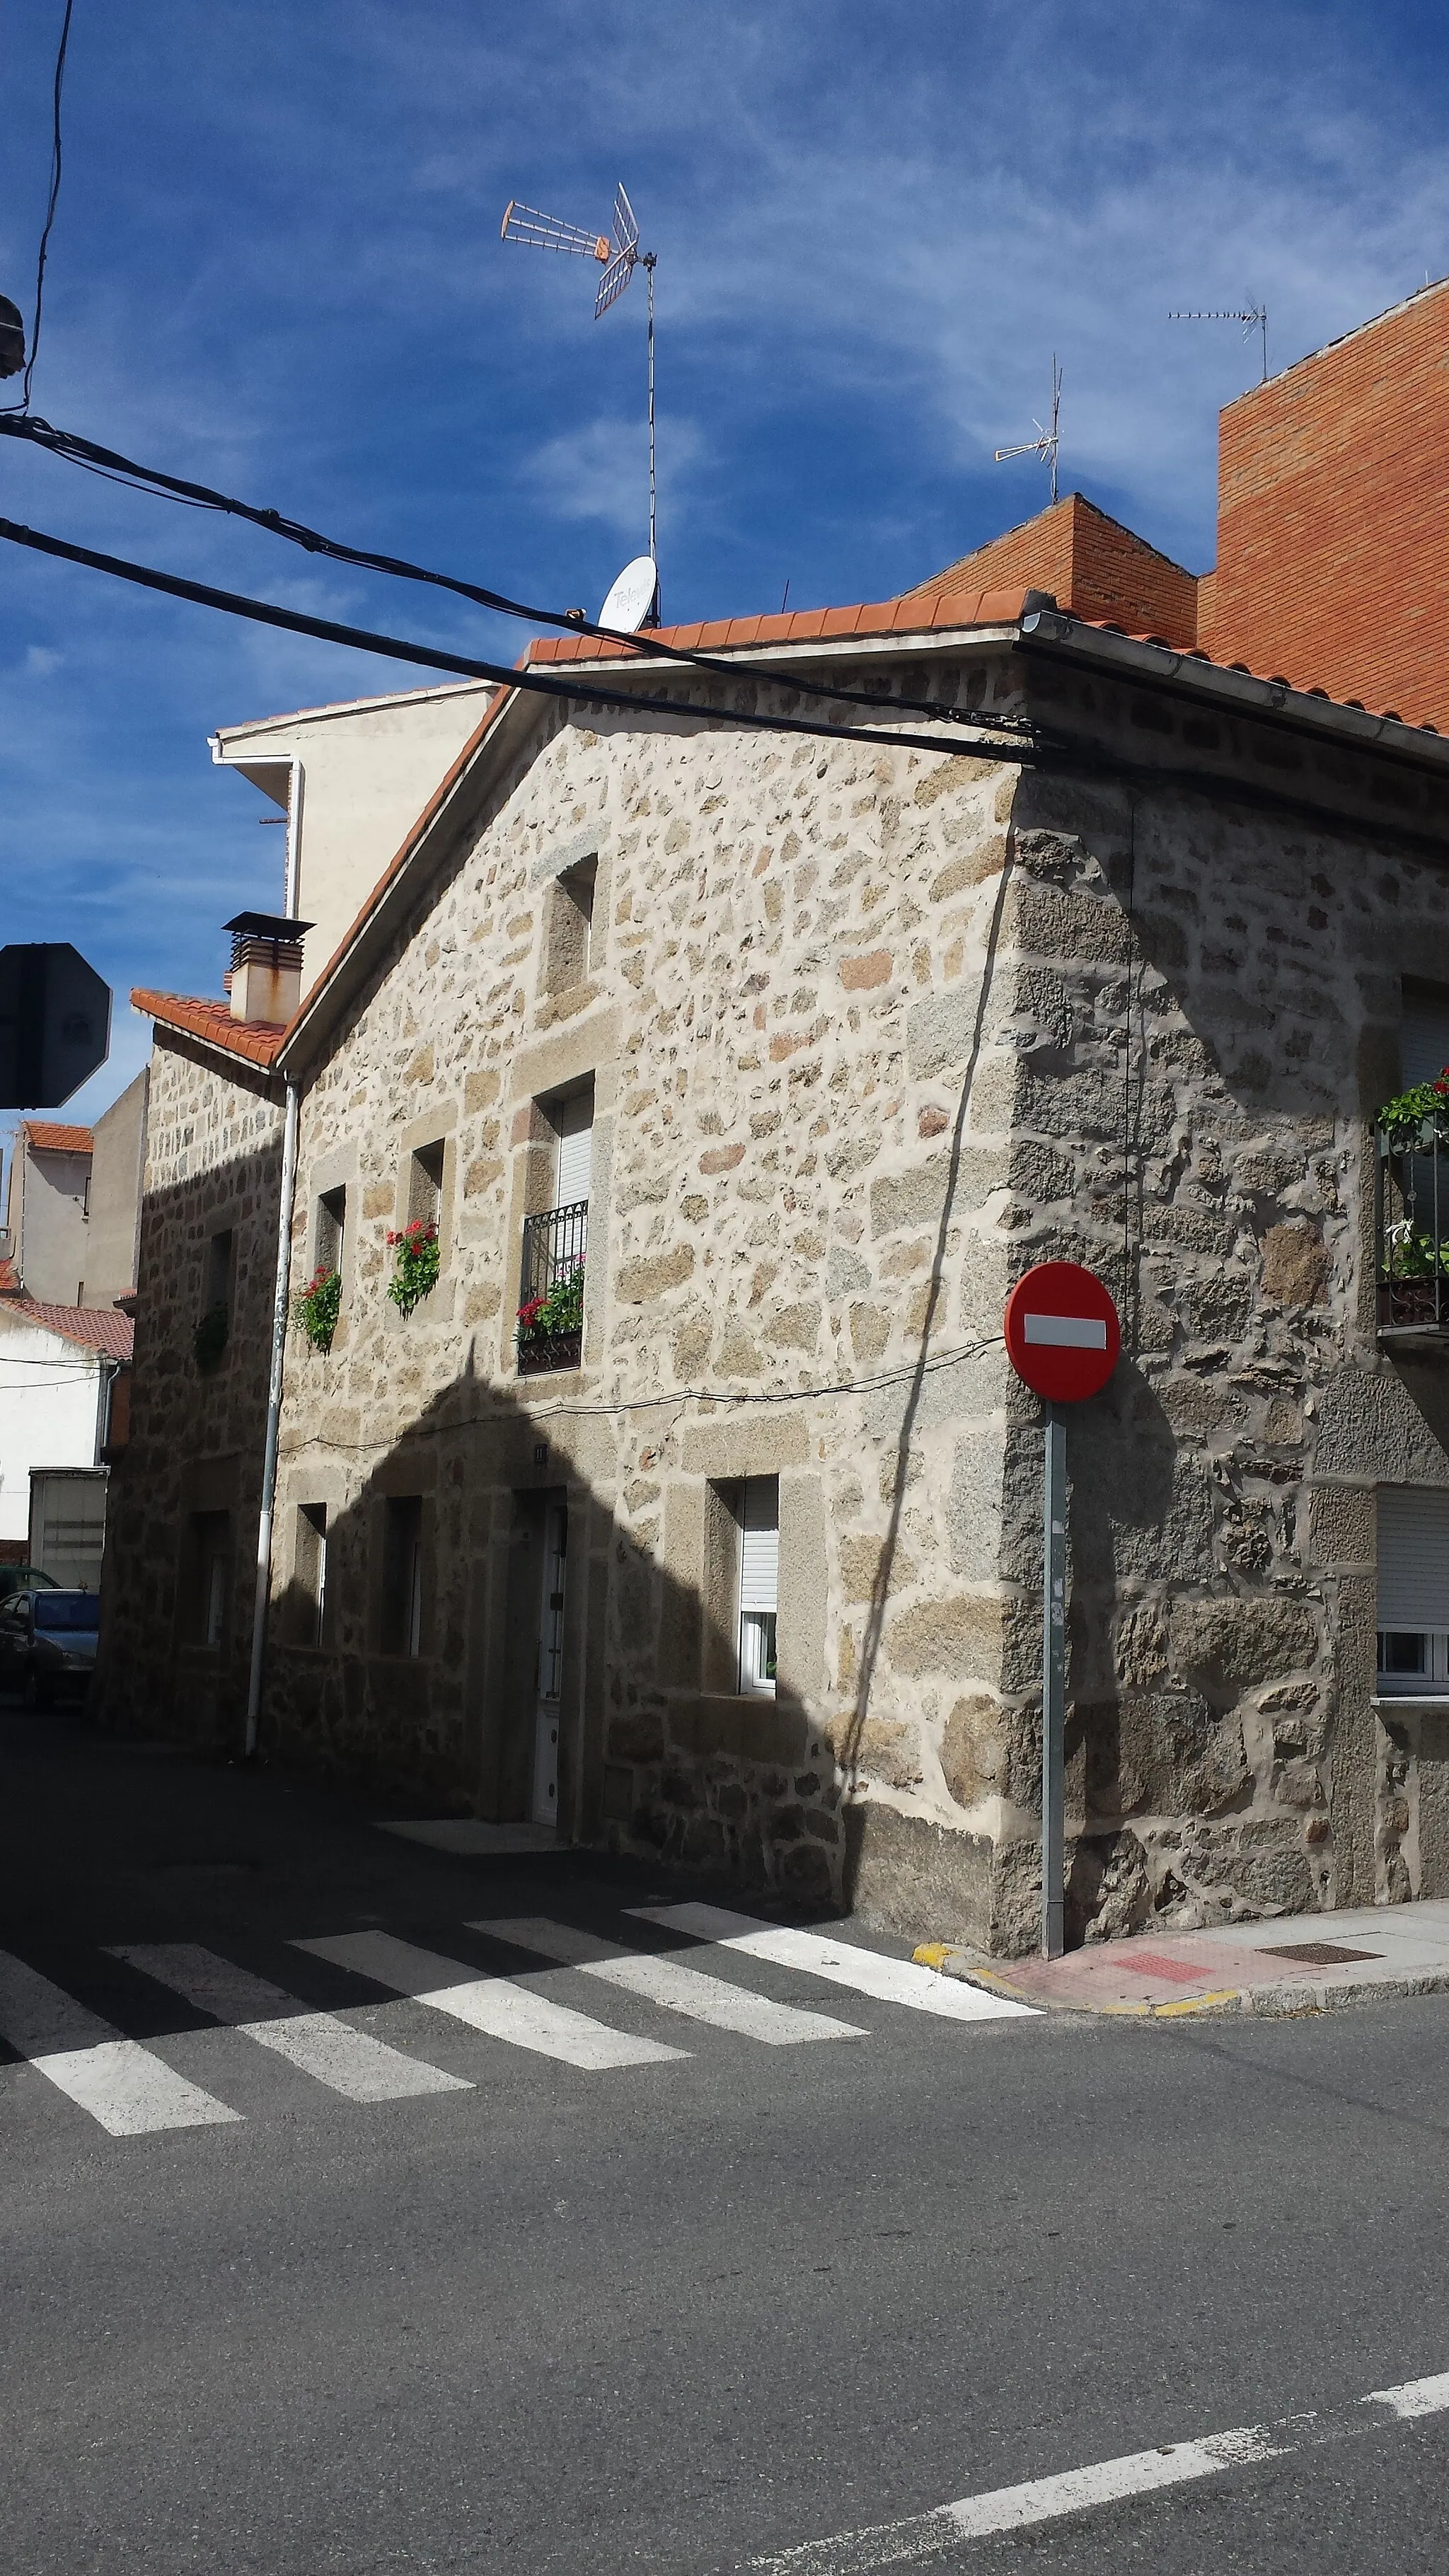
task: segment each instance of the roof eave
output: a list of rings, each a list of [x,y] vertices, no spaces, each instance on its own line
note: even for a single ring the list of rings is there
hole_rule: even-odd
[[[1061,612],[1038,610],[1022,618],[1020,648],[1070,659],[1128,680],[1151,682],[1223,712],[1270,719],[1359,748],[1380,750],[1438,773],[1449,773],[1449,738],[1388,715],[1377,715],[1290,685],[1199,658],[1189,651],[1105,631]]]

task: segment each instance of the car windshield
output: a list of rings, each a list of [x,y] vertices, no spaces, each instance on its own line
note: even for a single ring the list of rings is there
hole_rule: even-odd
[[[37,1630],[96,1632],[99,1622],[99,1595],[58,1590],[37,1594],[33,1601],[34,1624]]]

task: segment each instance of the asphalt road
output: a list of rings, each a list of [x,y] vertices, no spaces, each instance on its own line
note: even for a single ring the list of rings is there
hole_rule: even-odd
[[[623,1908],[681,1894],[661,1878],[584,1859],[455,1860],[378,1833],[370,1810],[273,1772],[225,1771],[0,1711],[0,1948],[213,2103],[211,2123],[115,2137],[25,2051],[0,2050],[4,2568],[55,2576],[324,2576],[322,2571],[700,2576],[781,2560],[810,2576],[891,2563],[1058,2576],[1138,2566],[1185,2576],[1443,2568],[1449,2553],[1449,2413],[1402,2423],[1368,2394],[1449,2371],[1445,2236],[1449,2000],[1288,2022],[1136,2026],[1055,2016],[960,2025],[630,1920]],[[196,1944],[346,2023],[458,2087],[359,2102],[108,1953],[135,1944]],[[505,1980],[629,2041],[682,2053],[585,2068],[484,2033],[293,1943],[383,1932]],[[865,2036],[788,2046],[713,2027],[464,1927],[509,1915],[545,1916],[703,1969],[738,1993],[846,2020]],[[918,2519],[943,2504],[1141,2453],[1180,2465],[1185,2443],[1288,2420],[1278,2457],[1237,2459],[1187,2484],[1039,2513],[1017,2532],[968,2539]],[[848,1927],[848,1939],[903,1958],[905,1947]],[[869,2544],[832,2538],[902,2521]]]

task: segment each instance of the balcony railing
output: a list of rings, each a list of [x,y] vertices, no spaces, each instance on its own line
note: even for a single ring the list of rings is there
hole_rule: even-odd
[[[519,1373],[577,1367],[581,1356],[588,1203],[587,1199],[526,1218],[524,1222],[520,1303],[516,1336]]]
[[[1406,1138],[1402,1128],[1377,1127],[1375,1216],[1378,1329],[1380,1338],[1449,1335],[1449,1133],[1441,1136],[1436,1120],[1427,1119],[1415,1137]]]

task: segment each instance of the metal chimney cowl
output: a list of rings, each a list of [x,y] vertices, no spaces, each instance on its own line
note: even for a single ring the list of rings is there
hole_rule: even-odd
[[[312,923],[256,913],[243,913],[225,926],[232,939],[231,968],[226,980],[233,1020],[275,1027],[284,1026],[293,1018],[300,1002],[304,936]]]

